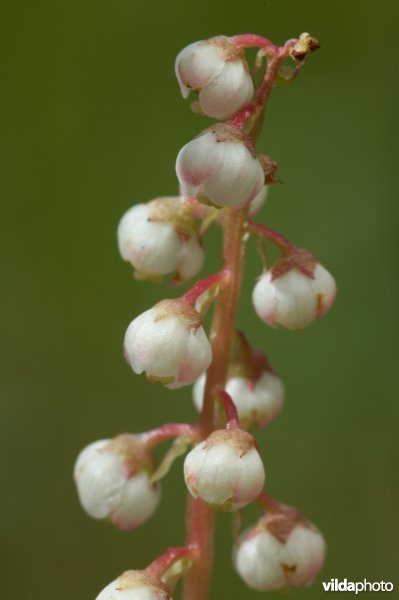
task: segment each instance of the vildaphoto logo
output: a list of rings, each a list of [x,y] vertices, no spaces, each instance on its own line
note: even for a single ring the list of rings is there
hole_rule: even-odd
[[[353,582],[346,578],[342,580],[332,579],[327,582],[322,582],[323,587],[325,592],[353,592],[356,594],[367,591],[376,592],[390,592],[394,590],[394,586],[392,582],[378,581],[380,582],[370,582],[365,579],[362,581]]]

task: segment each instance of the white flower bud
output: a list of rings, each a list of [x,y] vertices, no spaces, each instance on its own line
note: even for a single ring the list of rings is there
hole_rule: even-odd
[[[150,517],[157,507],[160,496],[160,488],[158,484],[151,485],[149,480],[152,470],[151,459],[144,451],[136,436],[128,434],[123,434],[111,440],[105,439],[92,443],[82,450],[77,459],[74,469],[74,476],[81,505],[90,516],[97,519],[108,519],[119,528],[125,530],[134,528],[140,525]]]
[[[96,598],[96,600],[172,600],[170,595],[165,586],[143,571],[133,571],[131,570],[124,573],[118,578],[105,587]]]
[[[135,269],[139,278],[154,278],[176,272],[181,280],[194,276],[203,266],[204,253],[195,230],[195,220],[184,208],[179,197],[167,197],[157,199],[146,204],[139,204],[132,207],[124,214],[118,226],[117,235],[119,251],[123,259],[131,263]]]
[[[236,570],[251,589],[267,591],[282,589],[288,585],[297,586],[302,586],[310,584],[322,567],[325,556],[325,541],[318,529],[308,522],[292,520],[281,515],[269,515],[259,521],[258,525],[241,536],[236,545],[233,557]]]
[[[209,40],[192,43],[186,47],[178,54],[175,64],[175,70],[182,94],[185,99],[188,95],[191,88],[199,92],[198,100],[202,112],[208,116],[220,119],[227,119],[253,98],[253,82],[243,52],[225,37],[220,36]]]
[[[269,191],[269,186],[264,185],[261,190],[249,204],[249,217],[252,218],[256,216],[261,209],[265,202],[267,198]],[[215,220],[218,224],[222,225],[226,216],[225,210],[219,210]],[[205,218],[209,211],[214,209],[205,206],[198,203],[198,207],[202,207],[202,218]],[[201,210],[200,208],[198,212]]]
[[[177,275],[178,279],[185,281],[195,276],[202,268],[204,260],[204,250],[200,243],[197,235],[192,235],[189,239],[182,244],[179,264],[177,270]]]
[[[333,277],[321,264],[317,264],[314,270],[313,279],[296,268],[293,268],[273,279],[273,270],[269,270],[260,277],[254,289],[252,298],[256,313],[265,322],[274,327],[278,325],[293,330],[301,329],[305,327],[315,319],[321,317],[330,307],[334,301],[336,293],[336,285]]]
[[[252,217],[256,216],[264,204],[267,198],[269,191],[269,186],[264,185],[261,190],[256,196],[250,203],[249,208],[249,216]]]
[[[139,374],[145,371],[150,379],[158,380],[165,384],[178,384],[173,387],[191,384],[201,373],[207,369],[212,359],[212,351],[209,341],[201,324],[200,315],[190,306],[178,301],[165,300],[146,311],[131,322],[126,332],[124,341],[125,355],[134,372]]]
[[[259,494],[263,487],[265,476],[263,464],[259,454],[255,447],[255,440],[251,435],[240,429],[214,431],[207,439],[196,446],[187,454],[184,464],[184,473],[185,481],[189,491],[194,498],[199,498],[208,505],[218,510],[227,511],[235,511],[252,502]]]
[[[196,196],[200,201],[209,202],[219,207],[235,206],[242,205],[254,199],[261,191],[264,185],[265,177],[263,168],[252,150],[248,141],[238,129],[227,125],[216,124],[185,145],[178,154],[176,165],[176,172],[183,191],[188,196]]]
[[[235,376],[228,378],[225,389],[232,399],[237,409],[241,427],[247,429],[253,425],[260,427],[264,427],[274,419],[280,412],[282,408],[284,400],[284,387],[280,378],[275,374],[266,370],[258,380],[254,382],[247,378]],[[198,411],[202,410],[206,379],[205,373],[194,383],[193,390],[193,399]]]

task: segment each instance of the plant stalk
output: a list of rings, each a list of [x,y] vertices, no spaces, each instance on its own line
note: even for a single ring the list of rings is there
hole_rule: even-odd
[[[200,432],[203,439],[218,427],[218,420],[215,412],[214,391],[217,386],[225,387],[229,362],[230,350],[235,330],[236,313],[243,271],[245,236],[244,226],[247,218],[247,208],[227,208],[224,223],[224,240],[223,249],[224,261],[223,270],[226,274],[226,280],[217,300],[211,329],[210,338],[213,354],[213,361],[207,373],[207,381],[203,409],[200,422]],[[205,600],[209,597],[209,593],[213,554],[213,534],[215,519],[215,511],[189,495],[188,499],[187,520],[187,546],[195,545],[198,549],[198,557],[184,578],[184,600]]]
[[[212,365],[208,368],[203,408],[199,424],[199,432],[203,440],[213,431],[221,427],[216,409],[215,396],[216,388],[225,386],[229,365],[230,351],[235,331],[236,314],[243,273],[248,207],[241,208],[233,207],[224,209],[225,214],[223,226],[223,271],[226,277],[217,299],[211,327],[210,337],[213,353]],[[187,510],[187,545],[197,549],[197,558],[184,578],[183,600],[207,600],[209,596],[213,557],[213,544],[215,520],[215,511],[189,495]],[[273,46],[265,76],[255,97],[255,101],[241,110],[229,121],[244,129],[247,120],[251,115],[255,116],[249,133],[255,146],[263,123],[266,104],[271,92],[283,55],[278,48]]]

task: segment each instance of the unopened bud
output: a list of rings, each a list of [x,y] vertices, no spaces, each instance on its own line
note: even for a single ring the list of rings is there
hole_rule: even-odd
[[[249,530],[241,536],[236,545],[233,558],[236,570],[249,587],[256,590],[265,591],[278,590],[288,585],[297,586],[305,586],[311,583],[322,567],[325,556],[325,541],[319,530],[309,522],[281,514],[271,514],[261,518],[255,528]]]
[[[125,356],[135,373],[139,374],[144,371],[151,380],[157,380],[165,384],[177,387],[193,383],[208,367],[212,358],[212,351],[209,341],[201,324],[201,316],[190,306],[177,300],[164,300],[143,313],[131,322],[126,332],[124,342]]]
[[[98,519],[108,519],[120,529],[131,529],[140,525],[150,517],[158,505],[160,494],[160,488],[158,484],[150,484],[150,477],[153,470],[150,456],[144,449],[137,436],[129,434],[123,434],[113,439],[105,439],[92,443],[82,450],[77,459],[74,469],[74,476],[80,501],[85,511],[92,517]]]
[[[175,272],[178,278],[184,280],[194,276],[202,267],[204,256],[204,252],[197,236],[195,219],[178,197],[164,197],[152,201],[146,204],[135,205],[126,212],[119,223],[117,233],[119,250],[123,259],[131,263],[135,269],[139,279],[155,278]]]
[[[264,186],[265,174],[261,164],[253,150],[250,140],[239,130],[234,127],[223,124],[216,124],[185,145],[179,153],[176,163],[176,172],[183,191],[188,196],[196,196],[198,200],[220,207],[244,205],[254,199]]]
[[[269,186],[264,185],[261,190],[250,203],[249,208],[249,216],[252,217],[256,216],[262,207],[265,203],[268,196],[269,190]]]
[[[297,61],[303,61],[309,53],[314,51],[320,48],[320,44],[318,40],[310,35],[310,34],[305,32],[301,34],[297,42],[293,48],[290,53],[293,58]]]
[[[226,383],[225,389],[233,401],[238,411],[239,421],[242,428],[247,429],[252,426],[263,427],[270,423],[280,412],[282,408],[284,400],[284,387],[282,382],[278,375],[269,371],[265,371],[256,381],[252,381],[250,378],[238,376],[229,377]],[[205,386],[206,382],[206,374],[203,374],[195,383],[193,387],[193,397],[195,405],[200,412],[202,410]]]
[[[278,275],[276,270],[272,269],[261,275],[254,288],[252,297],[255,311],[262,320],[273,327],[280,326],[290,329],[295,330],[304,328],[314,320],[324,315],[333,303],[336,295],[336,285],[333,277],[321,264],[317,263],[312,272],[308,274],[294,267]]]
[[[263,487],[265,476],[263,464],[259,454],[255,447],[255,440],[251,435],[241,429],[233,429],[229,430],[218,430],[214,432],[204,441],[194,447],[186,457],[184,465],[184,473],[185,481],[189,491],[194,498],[199,498],[208,505],[215,509],[225,511],[235,511],[252,502],[259,494]]]
[[[96,598],[96,600],[172,600],[168,590],[164,584],[160,581],[144,571],[135,571],[131,570],[125,572],[118,578],[105,587]]]
[[[198,102],[202,113],[209,116],[220,119],[228,118],[244,105],[251,101],[253,93],[253,82],[243,52],[234,45],[227,37],[219,36],[208,40],[192,43],[181,51],[176,58],[175,69],[177,78],[184,98],[188,96],[191,88],[199,93]]]

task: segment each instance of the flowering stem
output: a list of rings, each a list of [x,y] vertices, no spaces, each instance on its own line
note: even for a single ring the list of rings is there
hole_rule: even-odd
[[[215,404],[215,388],[225,387],[229,364],[230,351],[235,331],[236,313],[243,272],[248,207],[232,207],[225,209],[225,217],[223,221],[223,268],[221,272],[225,273],[224,283],[217,298],[210,334],[213,356],[212,363],[207,372],[207,376],[203,407],[199,423],[200,434],[203,439],[220,426]],[[198,550],[198,558],[184,577],[184,585],[183,596],[184,600],[208,600],[213,556],[213,544],[215,517],[215,511],[189,495],[187,511],[187,545]],[[258,138],[263,122],[266,103],[270,95],[282,59],[287,55],[284,46],[281,50],[264,38],[247,34],[233,38],[238,47],[258,46],[264,48],[269,58],[264,78],[259,88],[254,101],[239,111],[228,122],[243,130],[250,122],[250,130],[246,133],[251,136],[254,146]]]
[[[207,373],[207,381],[203,409],[199,425],[202,438],[206,438],[218,425],[214,404],[214,391],[216,386],[224,387],[229,363],[230,349],[235,329],[235,320],[243,267],[245,235],[244,228],[247,215],[247,209],[229,208],[224,221],[224,271],[226,275],[225,284],[219,294],[216,304],[210,335],[213,354],[213,361]],[[194,545],[198,550],[198,559],[184,578],[184,600],[207,600],[209,592],[213,552],[213,536],[215,517],[215,512],[200,501],[189,496],[187,514],[187,545]]]
[[[201,433],[205,437],[214,430],[217,425],[214,407],[214,391],[217,386],[224,388],[229,364],[230,350],[235,331],[235,319],[242,277],[245,239],[244,227],[247,217],[247,208],[228,208],[226,212],[223,228],[224,238],[224,271],[226,275],[225,285],[218,296],[210,334],[213,354],[213,360],[207,374],[204,404],[200,423]]]

